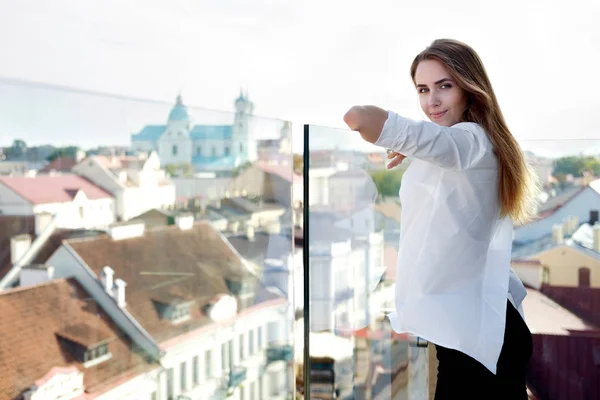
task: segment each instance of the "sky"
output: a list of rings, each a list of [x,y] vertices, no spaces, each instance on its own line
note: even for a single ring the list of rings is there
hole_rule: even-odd
[[[141,130],[144,125],[164,123],[177,94],[181,93],[196,123],[230,123],[233,103],[243,87],[255,104],[255,113],[265,118],[265,126],[278,126],[267,122],[272,118],[292,120],[295,152],[301,147],[303,123],[343,128],[342,115],[354,104],[374,104],[414,119],[423,119],[409,74],[410,61],[434,39],[443,37],[461,40],[474,47],[483,60],[513,135],[543,152],[584,151],[600,153],[600,132],[596,118],[600,113],[600,80],[595,76],[600,69],[600,4],[594,1],[519,1],[485,2],[475,0],[414,2],[371,0],[307,0],[300,2],[269,0],[101,0],[0,0],[0,145],[8,145],[17,137],[31,144],[79,145],[87,148],[99,144],[129,144],[130,134]],[[351,133],[331,130],[331,141]],[[275,128],[267,128],[265,135],[276,135]],[[115,96],[97,96],[89,93],[107,93]]]

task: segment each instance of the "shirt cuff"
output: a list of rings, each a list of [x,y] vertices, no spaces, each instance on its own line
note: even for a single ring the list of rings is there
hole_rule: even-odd
[[[404,119],[397,114],[393,112],[388,110],[388,117],[385,122],[381,133],[374,145],[386,148],[394,149],[395,151],[399,150],[399,145],[404,141],[398,136],[402,135],[405,122]]]

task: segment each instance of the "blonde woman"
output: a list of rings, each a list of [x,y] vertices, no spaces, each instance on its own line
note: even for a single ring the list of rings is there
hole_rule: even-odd
[[[411,74],[422,109],[430,121],[414,121],[374,106],[354,106],[345,114],[344,120],[352,130],[358,131],[364,140],[388,149],[389,168],[397,167],[407,156],[412,158],[411,164],[404,174],[400,191],[402,210],[401,238],[398,256],[395,311],[389,318],[396,332],[410,332],[435,344],[439,363],[435,400],[477,398],[526,399],[526,368],[532,352],[532,337],[519,309],[526,290],[510,268],[513,222],[527,222],[535,211],[534,194],[535,182],[515,139],[507,127],[485,69],[477,53],[469,45],[453,40],[443,39],[435,41],[415,58],[411,67]]]

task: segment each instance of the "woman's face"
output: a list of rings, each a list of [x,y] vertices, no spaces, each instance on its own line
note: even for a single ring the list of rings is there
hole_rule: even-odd
[[[467,105],[467,99],[465,91],[457,85],[443,64],[436,60],[424,60],[419,63],[416,70],[414,79],[422,109],[431,121],[442,126],[451,126],[461,122],[463,113]]]

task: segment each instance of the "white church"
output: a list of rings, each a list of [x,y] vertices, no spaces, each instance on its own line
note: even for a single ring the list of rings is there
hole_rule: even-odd
[[[196,171],[225,171],[230,170],[249,161],[253,162],[257,160],[257,141],[250,137],[249,127],[254,105],[249,100],[247,95],[241,94],[235,101],[236,114],[232,125],[193,125],[189,115],[187,107],[183,104],[181,96],[177,96],[176,102],[169,115],[166,125],[147,125],[138,133],[131,136],[133,150],[141,152],[157,151],[161,165],[190,163]]]

